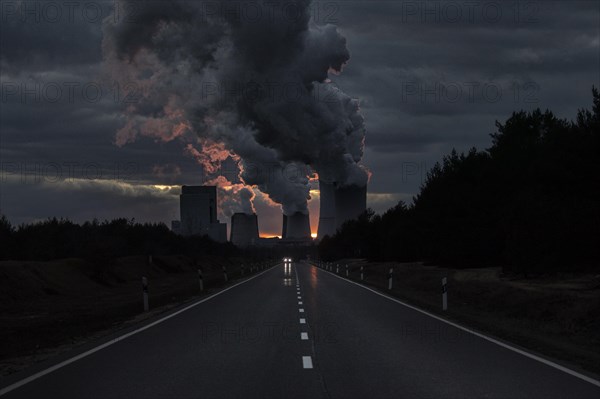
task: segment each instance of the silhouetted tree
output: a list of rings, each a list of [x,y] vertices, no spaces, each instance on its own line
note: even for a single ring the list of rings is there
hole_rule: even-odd
[[[597,89],[592,88],[593,110],[580,109],[575,122],[558,118],[550,111],[515,112],[504,123],[496,122],[497,131],[492,136],[492,147],[482,152],[473,148],[463,155],[454,150],[428,172],[426,180],[410,206],[400,203],[380,216],[371,214],[346,224],[332,237],[321,241],[320,253],[331,258],[361,255],[373,260],[422,260],[461,267],[502,264],[506,270],[527,274],[563,270],[597,269],[600,259],[600,133],[600,96]]]

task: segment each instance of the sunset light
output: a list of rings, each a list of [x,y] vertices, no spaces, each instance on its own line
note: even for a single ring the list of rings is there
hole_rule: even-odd
[[[0,399],[105,398],[129,397],[133,399],[280,397],[311,398],[600,398],[600,161],[600,0],[403,0],[391,1],[255,0],[61,0],[0,0]]]

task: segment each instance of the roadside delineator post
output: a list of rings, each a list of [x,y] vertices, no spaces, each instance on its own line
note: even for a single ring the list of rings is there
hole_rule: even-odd
[[[388,290],[390,290],[392,289],[393,273],[393,268],[391,268],[389,269],[388,280]]]
[[[228,281],[228,277],[226,268],[224,265],[222,268],[224,277],[224,281],[226,282]]]
[[[202,270],[200,267],[197,271],[198,272],[198,276],[200,289],[201,293],[204,289],[204,286]]]
[[[447,278],[445,277],[443,278],[442,279],[442,307],[445,312],[447,309]]]
[[[346,271],[346,277],[349,277],[349,273],[348,266],[347,264],[345,265]]]
[[[339,264],[336,264],[336,274],[339,274]]]
[[[363,281],[364,281],[364,269],[362,265],[360,268],[360,280]]]
[[[148,281],[146,277],[142,277],[143,300],[144,312],[148,312],[149,310],[148,291]]]

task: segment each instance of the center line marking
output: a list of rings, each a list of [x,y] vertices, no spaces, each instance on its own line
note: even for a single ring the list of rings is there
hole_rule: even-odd
[[[305,332],[301,332],[301,340],[308,340],[308,334]]]
[[[303,356],[302,358],[303,364],[303,368],[306,369],[312,369],[313,367],[311,356]]]
[[[302,305],[303,303],[304,302],[300,301],[299,300],[298,305]]]
[[[301,296],[298,296],[297,299],[301,299]]]
[[[304,313],[304,309],[302,308],[300,308],[299,311],[300,313]]]
[[[300,318],[300,324],[306,324],[306,320],[304,318]]]

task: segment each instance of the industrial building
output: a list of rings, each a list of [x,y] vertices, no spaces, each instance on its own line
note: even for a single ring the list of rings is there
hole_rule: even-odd
[[[288,241],[302,241],[311,240],[311,233],[310,222],[308,213],[297,212],[291,215],[283,215],[282,232],[282,239]]]
[[[182,186],[182,191],[180,197],[180,220],[172,221],[171,228],[175,233],[183,235],[206,235],[218,242],[225,242],[227,238],[227,227],[225,223],[220,223],[217,217],[217,186]],[[355,219],[366,210],[367,186],[348,185],[344,186],[339,184],[320,181],[320,214],[317,238],[320,239],[327,235],[332,236],[346,221]],[[235,213],[231,219],[230,241],[237,246],[241,247],[256,246],[273,246],[273,240],[261,239],[259,235],[258,218],[256,214]],[[297,212],[291,215],[283,215],[282,224],[282,230],[280,244],[285,245],[305,245],[312,242],[309,213]]]
[[[334,190],[333,184],[327,183],[321,180],[319,181],[320,201],[319,223],[318,228],[317,237],[321,238],[327,235],[332,236],[336,233],[335,213]]]
[[[318,232],[317,238],[320,239],[327,235],[331,236],[348,220],[357,219],[366,209],[367,186],[348,185],[344,186],[333,183],[327,183],[319,180],[320,194],[320,212]]]
[[[231,225],[230,242],[239,247],[244,247],[258,245],[259,243],[259,236],[258,219],[256,214],[235,213],[231,219]]]
[[[182,186],[182,192],[180,196],[180,221],[172,221],[172,230],[184,236],[195,235],[206,235],[215,241],[220,242],[227,242],[227,227],[225,223],[220,223],[217,217],[217,195],[216,186]]]

